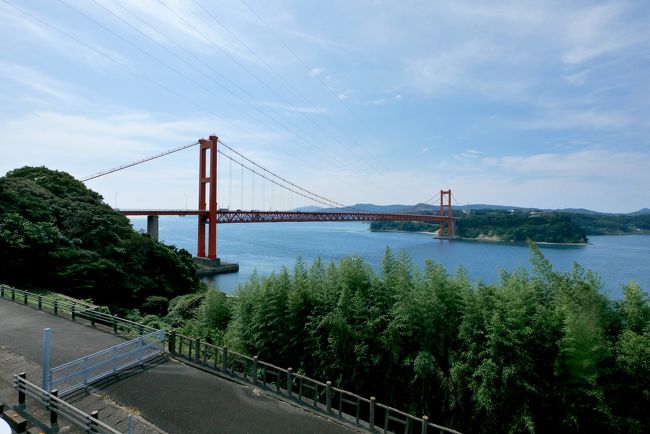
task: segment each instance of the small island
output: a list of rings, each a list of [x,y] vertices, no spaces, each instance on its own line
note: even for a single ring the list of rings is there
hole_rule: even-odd
[[[540,243],[575,244],[584,244],[588,242],[586,231],[572,221],[568,214],[556,212],[522,211],[513,211],[485,209],[460,214],[456,223],[456,235],[462,239],[489,241],[520,242],[530,240]],[[439,229],[437,224],[418,222],[373,221],[370,226],[370,231],[393,231],[426,232],[434,233]]]

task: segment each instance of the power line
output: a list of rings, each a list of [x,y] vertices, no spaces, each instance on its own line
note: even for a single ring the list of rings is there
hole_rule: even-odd
[[[293,50],[290,47],[268,23],[248,4],[246,0],[240,0],[251,12],[254,15],[259,19],[280,42],[303,66],[310,73],[311,73],[311,69],[301,57]],[[364,128],[370,132],[378,142],[382,142],[357,114],[342,100],[338,96],[331,87],[326,84],[318,74],[310,74],[316,78],[321,83],[325,89],[333,95],[337,101],[351,113]],[[363,147],[364,151],[384,169],[387,170],[389,169],[369,151]]]
[[[60,29],[35,15],[19,7],[9,3],[5,0],[2,0],[14,9],[25,15],[39,22],[45,26],[63,35],[88,49],[93,52],[108,59],[134,74],[178,97],[186,101],[204,111],[216,115],[213,111],[204,106],[177,92],[159,81],[152,78],[146,75],[127,64],[79,39],[75,36],[65,31]],[[354,209],[311,192],[271,172],[259,165],[254,164],[265,172],[302,191],[312,196],[310,200],[315,200],[320,203],[324,203],[350,209]],[[145,158],[136,162],[121,166],[86,178],[85,180],[93,179],[100,176],[157,158],[195,145],[196,143],[190,145],[186,145],[171,151],[167,151],[152,157]],[[112,30],[108,29],[86,15],[82,14],[106,30],[114,34]],[[176,72],[186,77],[181,71],[171,68]],[[62,1],[67,6],[76,10],[68,4]],[[125,40],[130,45],[142,50]],[[297,192],[303,197],[310,197]],[[265,175],[263,179],[268,179]],[[255,173],[261,176],[257,171]],[[157,58],[150,56],[156,60]],[[229,149],[234,150],[228,146]]]
[[[1,0],[7,5],[39,22],[49,28],[61,34],[83,46],[89,50],[112,61],[127,70],[139,76],[149,82],[184,100],[198,108],[212,114],[216,115],[213,111],[179,93],[162,83],[148,76],[110,55],[89,45],[73,35],[53,25],[33,14],[19,7],[12,4],[7,0]]]
[[[265,81],[238,60],[227,51],[200,33],[197,34],[215,48],[220,51],[230,59],[234,63],[244,70],[256,80],[290,106],[295,109],[292,103]],[[331,135],[331,132],[321,126],[303,112],[296,109],[297,113],[312,123],[324,133],[345,147],[345,144],[335,137]],[[158,0],[158,2],[187,26],[192,29],[194,28],[191,24],[161,0]],[[374,156],[364,149],[369,154],[371,158],[378,162],[382,167],[382,168],[387,170],[387,167],[377,160]],[[356,140],[355,142],[359,147],[363,148]]]
[[[11,7],[32,18],[44,25],[60,33],[99,55],[105,57],[128,70],[140,76],[146,80],[161,87],[171,93],[206,111],[214,114],[212,111],[193,101],[161,83],[145,75],[126,64],[82,41],[73,35],[54,26],[25,10],[10,3],[6,0],[1,0]],[[189,145],[185,145],[175,149],[158,154],[93,175],[84,179],[88,180],[142,163],[196,145],[198,141]],[[349,208],[344,205],[331,201],[302,188],[291,182],[274,174],[246,157],[231,147],[221,142],[226,147],[248,161],[255,164],[255,166],[291,185],[321,199],[341,207]],[[244,163],[236,162],[244,167]],[[319,199],[317,202],[322,203]],[[275,183],[280,186],[281,184]]]
[[[254,110],[276,123],[299,139],[301,143],[306,143],[325,155],[334,156],[335,161],[355,173],[355,169],[348,165],[346,161],[336,158],[335,154],[325,151],[320,147],[316,145],[308,138],[289,127],[278,119],[261,109],[249,100],[238,95],[231,89],[185,59],[181,57],[124,19],[96,1],[97,0],[91,0],[97,5],[149,40],[217,85],[237,99],[242,100]],[[186,75],[128,41],[114,32],[99,23],[68,4],[67,6],[88,18],[104,29],[145,54],[204,90],[216,96],[214,93]],[[214,68],[182,47],[174,44],[187,54],[217,75],[251,99],[263,105],[257,98]],[[276,131],[282,131],[240,109],[239,111]],[[112,1],[133,16],[142,23],[151,28],[148,24],[115,0]],[[220,48],[202,34],[199,34],[205,41],[217,48]],[[179,15],[167,8],[178,18],[188,25],[187,21],[181,18]]]
[[[43,24],[61,33],[98,54],[106,57],[123,67],[139,75],[149,81],[163,88],[176,96],[180,97],[203,110],[216,116],[216,113],[175,91],[156,80],[152,79],[124,63],[107,54],[96,49],[70,34],[53,26],[32,14],[16,6],[9,4],[9,5],[42,23]],[[180,71],[168,65],[164,62],[128,41],[111,30],[107,28],[95,20],[67,3],[63,0],[58,0],[71,9],[72,9],[93,22],[105,30],[114,35],[136,49],[172,70],[203,89],[209,92],[211,91],[206,88]]]

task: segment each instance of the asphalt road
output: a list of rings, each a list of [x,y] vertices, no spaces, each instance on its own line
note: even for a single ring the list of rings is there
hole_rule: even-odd
[[[97,386],[99,393],[108,394],[110,398],[122,405],[138,409],[143,417],[169,433],[348,433],[354,431],[337,423],[261,393],[253,388],[229,381],[176,361],[163,358],[157,362],[149,364],[146,368],[139,368],[119,377],[119,381],[108,381]],[[40,364],[42,359],[42,336],[44,327],[53,328],[51,358],[53,367],[124,341],[124,339],[86,325],[80,324],[5,300],[0,299],[0,344],[34,362]]]

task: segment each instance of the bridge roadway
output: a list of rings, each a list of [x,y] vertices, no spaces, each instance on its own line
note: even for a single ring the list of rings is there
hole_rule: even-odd
[[[290,211],[228,210],[218,210],[217,215],[217,224],[230,223],[280,222],[333,222],[382,220],[387,221],[415,221],[436,223],[449,220],[448,216],[413,214],[349,212],[304,212]],[[185,209],[153,210],[115,209],[121,214],[127,216],[148,216],[177,215],[182,216],[195,215],[208,216],[209,210],[189,210]]]
[[[264,394],[253,388],[241,385],[207,373],[171,359],[164,359],[162,363],[154,364],[129,375],[121,375],[119,381],[98,385],[94,391],[108,396],[121,405],[138,409],[143,417],[170,434],[203,433],[343,433],[356,432],[335,422]],[[0,298],[0,346],[40,365],[42,360],[42,329],[52,327],[51,355],[52,367],[122,342],[124,338],[78,323],[8,301]],[[76,397],[73,393],[71,401],[74,406]],[[32,378],[35,383],[40,384],[40,379]]]

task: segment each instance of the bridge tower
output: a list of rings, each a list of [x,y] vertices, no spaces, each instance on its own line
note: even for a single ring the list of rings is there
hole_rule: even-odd
[[[211,135],[208,140],[204,139],[199,139],[199,183],[198,210],[207,210],[207,214],[199,214],[198,219],[197,257],[218,261],[216,248],[217,234],[217,150],[218,136]],[[206,256],[206,224],[208,228],[208,251]],[[209,192],[206,196],[206,191],[209,185]]]
[[[442,190],[440,192],[440,208],[439,215],[442,217],[446,217],[445,219],[440,221],[440,226],[438,236],[443,237],[447,237],[451,238],[455,236],[455,232],[453,216],[452,209],[452,202],[451,189],[446,191]],[[446,203],[444,202],[446,197]],[[446,226],[446,232],[445,229],[445,224]]]

